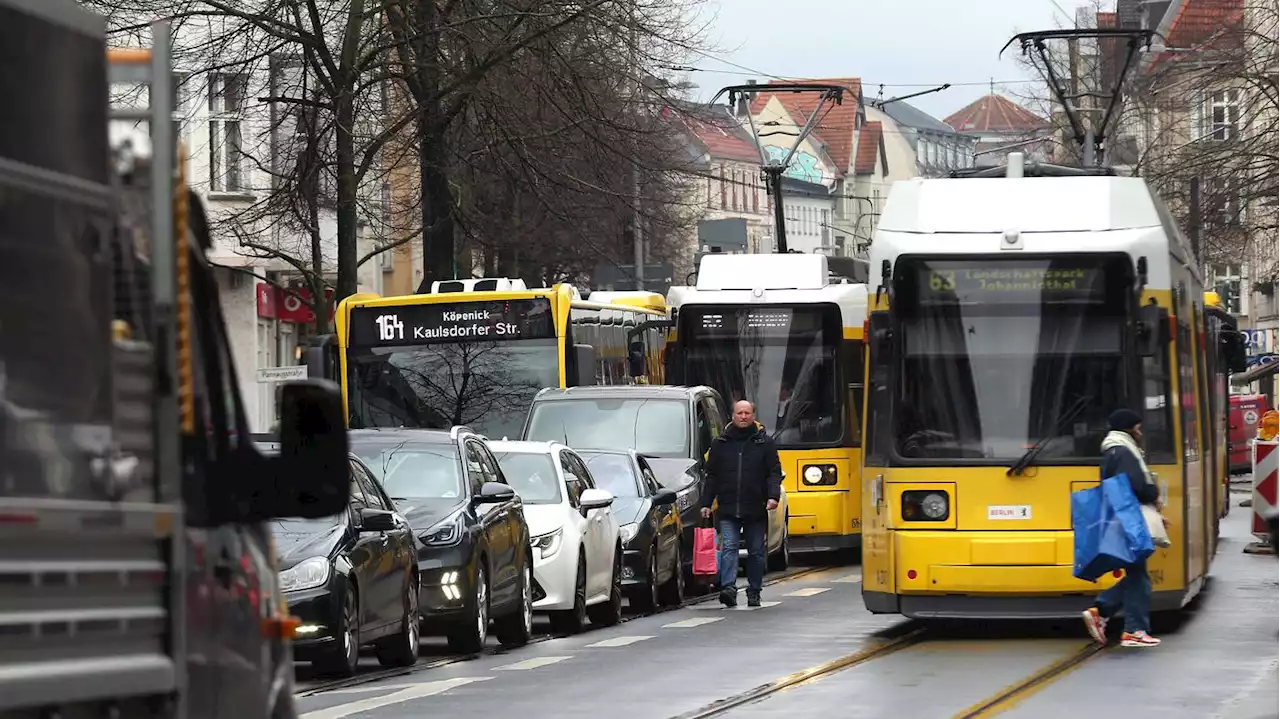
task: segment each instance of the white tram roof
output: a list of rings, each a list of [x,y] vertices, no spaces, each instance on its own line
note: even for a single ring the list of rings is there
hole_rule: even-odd
[[[1170,289],[1171,265],[1185,265],[1191,254],[1189,245],[1166,208],[1141,177],[1077,176],[1073,177],[1012,177],[903,180],[893,184],[871,246],[870,288],[873,293],[879,287],[882,262],[906,254],[932,255],[1127,252],[1132,258],[1147,257],[1149,289]]]
[[[843,325],[847,327],[862,327],[867,315],[868,288],[865,283],[831,284],[829,278],[826,256],[821,255],[799,254],[708,254],[701,259],[696,286],[672,286],[667,297],[667,304],[674,309],[686,304],[749,305],[830,303],[840,307]]]

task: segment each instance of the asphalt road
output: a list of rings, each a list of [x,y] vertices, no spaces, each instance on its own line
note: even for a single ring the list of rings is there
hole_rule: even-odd
[[[1095,649],[1079,624],[976,623],[924,625],[897,617],[870,615],[862,605],[857,566],[812,571],[765,588],[763,608],[724,610],[713,602],[634,619],[617,627],[541,641],[520,650],[434,665],[427,656],[413,673],[298,697],[298,710],[303,719],[496,716],[518,715],[522,719],[564,719],[607,716],[611,719],[691,719],[767,717],[983,717],[1003,713],[1010,717],[1046,718],[1115,713],[1125,717],[1252,719],[1279,716],[1277,558],[1246,554],[1248,510],[1232,508],[1208,589],[1157,649]]]

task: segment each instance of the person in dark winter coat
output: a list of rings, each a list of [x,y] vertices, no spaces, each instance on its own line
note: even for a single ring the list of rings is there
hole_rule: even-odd
[[[719,566],[720,601],[727,607],[736,606],[739,543],[744,540],[747,548],[748,606],[759,606],[765,568],[765,548],[769,512],[778,506],[781,494],[782,471],[775,443],[756,420],[754,404],[742,399],[734,405],[733,421],[711,446],[707,462],[707,488],[703,498],[702,517],[711,517],[711,505],[718,500],[721,543]]]
[[[1151,596],[1151,583],[1145,559],[1125,568],[1125,575],[1121,580],[1098,596],[1095,604],[1082,614],[1086,627],[1095,640],[1106,645],[1106,622],[1123,607],[1125,630],[1120,644],[1127,647],[1145,647],[1158,645],[1161,641],[1149,634],[1149,612]],[[1159,490],[1145,462],[1144,454],[1139,445],[1143,437],[1141,416],[1129,409],[1118,409],[1109,416],[1110,431],[1102,443],[1102,459],[1100,467],[1100,480],[1126,474],[1139,503],[1159,508]]]

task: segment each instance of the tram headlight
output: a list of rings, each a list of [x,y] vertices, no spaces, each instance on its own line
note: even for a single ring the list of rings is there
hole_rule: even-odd
[[[823,486],[836,485],[838,478],[837,470],[834,465],[826,464],[819,465],[805,465],[801,475],[804,486]]]
[[[903,492],[902,497],[902,516],[904,521],[921,521],[932,522],[943,521],[949,518],[949,497],[945,491],[933,490],[912,490]]]

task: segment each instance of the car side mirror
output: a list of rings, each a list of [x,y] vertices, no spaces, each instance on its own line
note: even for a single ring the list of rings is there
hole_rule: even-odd
[[[498,482],[485,482],[482,486],[478,495],[473,498],[476,504],[497,504],[507,502],[512,500],[516,497],[516,493],[512,487]]]
[[[574,382],[574,386],[594,386],[596,382],[596,353],[593,345],[575,344],[572,349],[574,354],[576,377],[571,378]]]
[[[333,516],[346,508],[349,498],[350,484],[349,443],[339,387],[333,382],[316,377],[285,384],[281,389],[280,410],[280,450],[270,469],[276,491],[274,497],[265,499],[268,518],[291,517],[315,519]]]
[[[391,531],[397,528],[394,513],[390,511],[366,508],[360,510],[358,531],[363,532],[380,532]]]
[[[582,492],[579,503],[584,513],[590,510],[606,508],[612,505],[614,501],[614,496],[606,490],[596,488],[592,488]]]
[[[677,500],[677,492],[667,488],[662,488],[655,493],[652,498],[652,503],[656,506],[668,506],[674,504]]]

